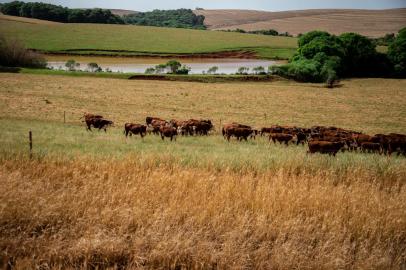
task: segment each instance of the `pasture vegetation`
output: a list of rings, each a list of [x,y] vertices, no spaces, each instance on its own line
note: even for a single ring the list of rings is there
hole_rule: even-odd
[[[35,19],[30,25],[20,18],[0,15],[0,32],[7,37],[19,38],[28,48],[51,53],[118,55],[159,55],[168,56],[180,54],[185,54],[189,55],[207,53],[217,53],[227,51],[236,51],[236,55],[241,51],[250,53],[251,57],[257,53],[260,58],[273,58],[277,57],[286,59],[286,56],[292,56],[297,46],[297,39],[289,37],[279,37],[259,35],[248,35],[237,33],[230,33],[211,31],[140,26],[124,25],[78,24],[36,23]]]
[[[271,146],[264,137],[250,142],[227,142],[218,134],[207,137],[180,137],[172,143],[153,136],[125,139],[122,128],[125,122],[144,122],[147,115],[171,118],[213,118],[217,132],[221,123],[233,121],[260,126],[279,124],[306,126],[333,125],[371,133],[406,132],[406,102],[405,97],[405,80],[361,79],[344,81],[343,87],[328,91],[320,84],[301,84],[288,81],[237,84],[233,83],[206,84],[181,82],[135,81],[24,74],[4,74],[0,75],[0,122],[4,128],[0,135],[0,249],[5,262],[10,256],[18,267],[31,268],[35,266],[73,268],[126,266],[136,268],[240,269],[244,268],[275,269],[305,268],[310,269],[364,268],[401,269],[405,263],[406,219],[404,212],[406,205],[406,161],[404,157],[340,152],[336,157],[306,154],[306,146]],[[115,121],[116,126],[107,132],[86,132],[79,119],[85,111],[101,114]],[[27,131],[32,129],[34,136],[34,158],[30,160],[27,154]],[[67,115],[67,124],[63,123],[63,111]]]

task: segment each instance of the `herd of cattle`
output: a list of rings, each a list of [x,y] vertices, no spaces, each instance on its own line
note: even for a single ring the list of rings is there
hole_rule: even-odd
[[[357,151],[390,155],[395,152],[406,156],[406,135],[393,133],[387,134],[377,134],[372,136],[355,131],[334,127],[316,126],[309,128],[276,125],[259,129],[237,123],[223,124],[222,130],[222,134],[225,139],[229,141],[234,137],[239,141],[251,139],[255,139],[257,135],[262,136],[266,135],[274,143],[286,144],[284,145],[294,144],[298,145],[307,143],[309,148],[308,153],[317,153],[327,154],[335,156],[339,151]],[[124,132],[125,136],[140,135],[142,138],[148,134],[160,135],[162,139],[168,138],[172,141],[179,135],[186,136],[209,135],[210,132],[214,130],[214,126],[211,120],[198,120],[192,119],[181,121],[173,119],[169,121],[155,117],[146,117],[146,124],[125,123],[124,128]],[[91,127],[106,131],[107,127],[114,126],[113,122],[104,118],[100,115],[86,114],[83,117],[87,127],[87,130],[91,131]]]

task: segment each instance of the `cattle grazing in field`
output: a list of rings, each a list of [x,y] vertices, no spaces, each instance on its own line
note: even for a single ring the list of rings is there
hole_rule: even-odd
[[[260,133],[261,137],[267,134],[273,133],[272,132],[273,129],[268,127],[262,127],[260,131]]]
[[[280,144],[285,143],[283,144],[288,145],[290,141],[294,140],[293,139],[293,136],[289,134],[281,133],[271,133],[269,137],[270,142],[272,140],[273,143],[279,142]]]
[[[146,125],[149,126],[151,125],[154,120],[156,120],[166,122],[165,120],[157,117],[152,117],[148,116],[147,118],[146,116]]]
[[[176,142],[177,130],[177,129],[173,127],[167,126],[164,126],[160,127],[160,132],[161,138],[163,141],[165,137],[170,138],[171,142],[174,138]]]
[[[112,126],[114,125],[113,121],[108,120],[103,118],[103,116],[86,113],[82,118],[84,118],[84,122],[86,123],[87,129],[88,131],[92,131],[91,127],[93,126],[94,128],[99,129],[99,132],[102,128],[106,133],[107,127]]]
[[[100,131],[102,129],[106,132],[108,127],[114,125],[113,121],[112,121],[105,119],[94,119],[90,125],[88,125],[88,129],[91,130],[90,126],[92,126]]]
[[[190,120],[183,121],[171,120],[171,125],[176,128],[178,129],[178,133],[185,136],[188,135],[192,136],[195,135],[208,135],[209,133],[214,127],[211,120],[204,120],[188,119]]]
[[[253,135],[254,131],[254,130],[250,128],[238,127],[230,127],[232,128],[227,128],[225,132],[226,139],[229,141],[232,136],[233,138],[233,136],[237,138],[238,141],[243,140],[247,141],[247,138]]]
[[[251,139],[255,139],[256,135],[262,135],[269,134],[269,140],[275,144],[278,143],[288,146],[291,142],[297,145],[307,143],[309,148],[308,153],[318,153],[327,154],[335,156],[340,151],[354,151],[358,150],[363,153],[376,153],[390,155],[395,152],[398,155],[406,155],[406,135],[397,133],[379,134],[372,136],[356,131],[337,127],[319,126],[314,126],[310,128],[306,128],[294,126],[287,126],[273,125],[269,127],[264,127],[259,130],[255,129],[248,125],[234,122],[222,125],[222,136],[229,141],[233,136],[239,141]],[[169,121],[156,117],[147,117],[146,118],[146,125],[141,124],[127,123],[124,126],[124,133],[126,137],[139,134],[142,139],[148,133],[153,133],[160,136],[162,140],[169,137],[172,142],[179,135],[187,136],[202,135],[209,135],[210,131],[214,129],[212,121],[208,119],[199,119],[179,120],[173,119]],[[114,126],[113,122],[106,119],[101,115],[86,113],[80,118],[86,125],[88,131],[92,131],[92,127],[97,129],[106,131],[109,126]]]
[[[127,123],[124,126],[124,131],[126,138],[129,134],[129,136],[132,136],[132,134],[137,135],[138,133],[141,137],[142,138],[147,135],[146,134],[147,130],[147,126],[141,124]]]
[[[381,153],[381,145],[379,143],[367,142],[362,142],[360,147],[362,152],[369,153]]]
[[[339,152],[342,147],[344,146],[344,142],[338,142],[318,141],[313,141],[313,140],[308,142],[308,146],[309,148],[308,153],[312,153],[310,154],[316,153],[327,154],[335,156],[337,152]]]
[[[232,123],[228,123],[223,125],[222,129],[222,133],[223,137],[225,137],[226,139],[227,130],[235,128],[243,128],[251,130],[252,129],[251,126],[241,124],[234,122]]]

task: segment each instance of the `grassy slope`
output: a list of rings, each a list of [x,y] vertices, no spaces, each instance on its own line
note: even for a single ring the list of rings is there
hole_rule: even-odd
[[[249,50],[253,48],[259,48],[260,57],[272,57],[280,55],[285,56],[295,51],[297,39],[284,37],[271,37],[259,35],[247,35],[236,33],[229,33],[193,30],[135,26],[85,24],[40,24],[6,20],[0,17],[0,32],[10,37],[16,37],[22,40],[29,48],[52,52],[58,52],[68,50],[78,50],[84,53],[96,53],[89,50],[104,51],[119,50],[128,52],[122,54],[187,54],[216,52],[230,50]],[[270,51],[270,47],[278,49],[274,52]]]
[[[171,118],[212,118],[218,128],[221,121],[237,121],[259,126],[277,123],[309,126],[315,124],[336,125],[372,133],[383,132],[405,132],[406,100],[399,98],[405,95],[405,80],[364,79],[344,81],[344,87],[330,91],[317,84],[301,84],[285,81],[271,83],[221,84],[205,84],[180,82],[138,81],[22,74],[0,74],[0,123],[3,127],[0,138],[0,249],[15,257],[18,268],[35,268],[35,264],[66,268],[79,268],[84,265],[111,267],[142,265],[144,269],[176,269],[180,266],[196,269],[219,268],[292,269],[296,268],[323,269],[354,267],[363,268],[401,269],[404,257],[406,190],[406,158],[341,152],[335,158],[321,155],[306,155],[306,147],[269,145],[265,138],[247,142],[225,142],[221,136],[180,138],[175,142],[163,141],[154,136],[125,139],[121,127],[126,121],[142,122],[147,114]],[[107,132],[86,132],[79,118],[86,111],[100,113],[115,121],[116,127]],[[26,159],[28,129],[34,133],[34,160]],[[67,112],[67,123],[63,125],[63,111]]]

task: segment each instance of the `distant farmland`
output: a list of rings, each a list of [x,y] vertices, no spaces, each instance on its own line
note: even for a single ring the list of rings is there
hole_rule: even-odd
[[[250,57],[258,56],[264,58],[280,57],[286,58],[293,54],[296,49],[296,38],[253,35],[208,31],[152,27],[121,25],[77,24],[62,24],[0,15],[0,32],[9,37],[16,37],[24,42],[28,48],[54,53],[109,54],[132,55],[198,54],[213,53],[228,51],[243,51]]]
[[[295,35],[317,29],[327,31],[334,34],[340,34],[344,32],[353,32],[372,37],[378,37],[383,36],[388,33],[395,33],[402,28],[406,26],[406,9],[374,10],[342,10],[327,9],[323,10],[306,10],[274,12],[243,10],[203,10],[195,11],[195,13],[206,17],[205,24],[211,29],[238,29],[251,30],[274,29],[280,32],[288,32]]]

